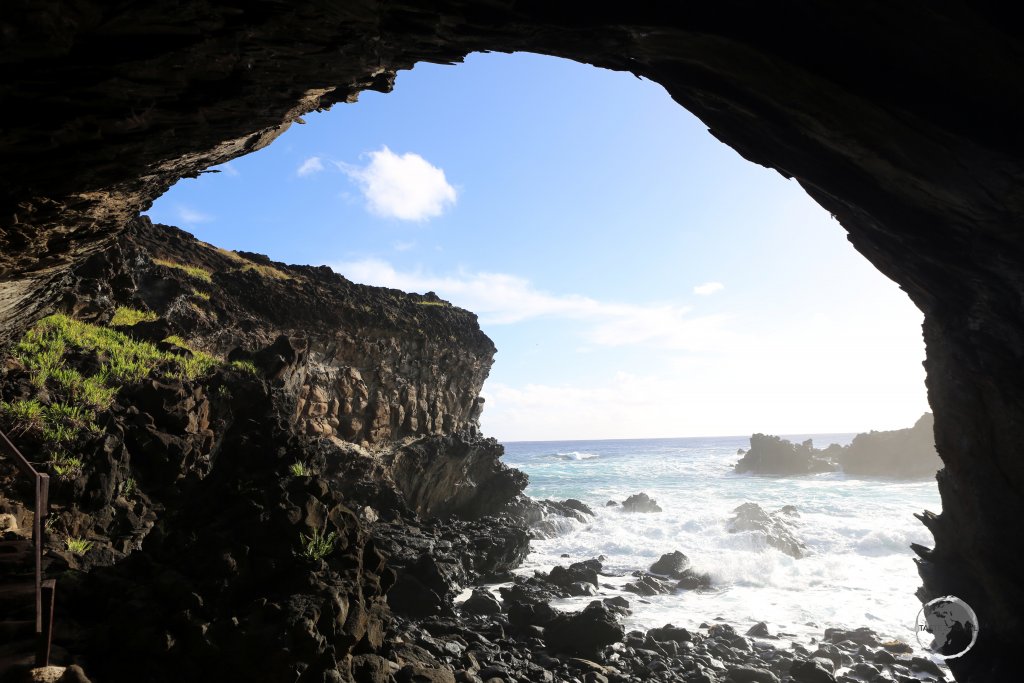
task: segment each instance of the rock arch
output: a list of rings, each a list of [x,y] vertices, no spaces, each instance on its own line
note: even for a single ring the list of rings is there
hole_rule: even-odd
[[[924,596],[954,593],[973,605],[982,623],[976,649],[952,665],[960,680],[1010,680],[1015,639],[1024,627],[1024,586],[1015,542],[1024,537],[1024,462],[1017,452],[1024,439],[1024,258],[1024,140],[1018,127],[1024,113],[1024,40],[998,2],[836,3],[817,1],[781,5],[725,0],[714,3],[628,3],[577,5],[552,2],[366,2],[237,3],[221,0],[126,4],[42,0],[6,3],[0,12],[0,103],[0,341],[17,334],[49,305],[68,263],[96,249],[177,179],[265,145],[308,110],[353,100],[362,89],[389,90],[395,72],[419,61],[454,62],[473,50],[533,51],[633,73],[656,81],[744,157],[796,178],[809,194],[840,220],[857,250],[904,288],[925,314],[928,390],[936,418],[936,445],[946,465],[938,480],[945,511],[924,521],[936,537],[934,550],[920,549]]]

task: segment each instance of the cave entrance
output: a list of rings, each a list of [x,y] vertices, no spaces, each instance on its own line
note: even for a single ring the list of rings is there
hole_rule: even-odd
[[[826,625],[873,626],[896,638],[896,623],[912,621],[918,580],[907,545],[929,539],[911,512],[940,506],[933,481],[897,485],[841,477],[763,481],[727,475],[745,439],[705,437],[763,431],[786,435],[832,434],[843,444],[853,432],[908,427],[926,410],[920,314],[901,291],[852,250],[840,226],[794,182],[747,162],[713,138],[657,84],[563,60],[533,55],[474,55],[455,68],[424,64],[400,75],[393,94],[364,93],[360,103],[309,116],[264,151],[233,161],[196,181],[181,181],[148,212],[155,222],[179,225],[217,246],[264,253],[284,262],[327,264],[354,281],[436,294],[477,313],[500,353],[484,393],[483,433],[510,442],[509,461],[535,475],[535,495],[583,498],[595,506],[643,488],[659,498],[673,521],[641,516],[628,526],[604,509],[592,529],[544,542],[534,561],[551,565],[566,551],[578,559],[605,553],[616,570],[639,569],[663,552],[681,549],[714,575],[723,592],[652,599],[653,607],[637,614],[637,626],[677,621],[682,610],[707,618],[746,612],[800,634]],[[748,499],[772,509],[797,500],[812,552],[800,560],[723,531],[732,508]],[[608,440],[705,436],[649,442]]]

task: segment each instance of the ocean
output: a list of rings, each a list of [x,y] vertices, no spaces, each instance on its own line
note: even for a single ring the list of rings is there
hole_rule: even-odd
[[[796,477],[760,477],[733,473],[738,448],[749,448],[748,437],[529,442],[505,442],[504,463],[528,473],[531,482],[525,492],[533,498],[578,499],[593,507],[597,517],[587,523],[568,522],[563,535],[534,542],[521,574],[604,555],[604,569],[624,576],[602,580],[614,588],[601,590],[603,595],[621,594],[631,601],[632,616],[624,620],[625,627],[645,629],[670,623],[693,628],[718,618],[732,625],[741,633],[758,621],[766,621],[771,631],[804,643],[821,638],[826,627],[869,627],[882,635],[915,645],[914,624],[921,605],[913,595],[920,582],[909,546],[913,541],[930,547],[931,535],[912,515],[925,509],[940,512],[940,500],[934,479],[905,481],[847,476],[839,472]],[[695,569],[711,575],[714,589],[643,598],[620,590],[634,570],[646,569],[664,553],[676,550],[686,553]],[[726,525],[735,507],[753,501],[769,512],[789,504],[797,507],[796,533],[810,553],[797,560],[765,544],[753,533],[728,534]],[[661,513],[629,514],[616,507],[605,507],[607,500],[621,501],[637,492],[647,492],[665,510]],[[794,442],[813,437],[816,446],[850,443],[852,434],[786,436]],[[564,609],[579,609],[594,598],[571,598],[553,604]]]

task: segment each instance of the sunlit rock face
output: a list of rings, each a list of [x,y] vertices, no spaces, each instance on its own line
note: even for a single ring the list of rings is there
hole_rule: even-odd
[[[176,179],[264,146],[307,111],[353,100],[363,89],[389,90],[394,72],[420,61],[452,62],[475,50],[534,51],[629,72],[655,80],[743,156],[795,178],[848,229],[853,245],[906,291],[926,315],[928,387],[935,418],[936,446],[946,466],[939,478],[944,513],[927,521],[936,538],[934,551],[922,551],[923,596],[954,593],[973,605],[982,623],[978,642],[968,655],[950,662],[961,680],[1011,680],[1010,658],[1024,625],[1024,594],[1012,540],[1024,537],[1024,462],[1017,454],[1023,439],[1024,239],[1018,225],[1024,213],[1024,139],[1019,133],[1024,97],[1019,71],[1024,45],[996,3],[907,4],[815,2],[781,10],[773,4],[740,2],[588,5],[586,15],[563,3],[486,4],[452,1],[427,8],[408,3],[346,2],[265,3],[182,2],[167,6],[138,3],[121,12],[104,3],[42,1],[27,9],[3,8],[0,93],[0,340],[10,340],[52,307],[69,264],[95,251]],[[359,434],[386,436],[394,416],[369,415]],[[308,411],[320,411],[322,381],[313,380],[306,391]],[[338,390],[362,401],[356,377]],[[419,394],[395,399],[403,405],[419,405]]]

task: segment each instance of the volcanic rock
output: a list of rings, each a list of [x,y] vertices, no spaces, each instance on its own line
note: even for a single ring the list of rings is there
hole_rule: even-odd
[[[679,551],[674,551],[663,555],[648,569],[652,573],[667,576],[678,579],[682,578],[682,574],[689,567],[690,562],[686,555]]]
[[[819,457],[810,439],[798,445],[777,436],[758,434],[750,436],[750,448],[735,466],[736,473],[745,473],[779,475],[792,475],[831,471],[835,470],[836,466],[825,458]]]
[[[557,652],[563,652],[594,657],[606,646],[621,641],[624,635],[624,629],[617,622],[614,615],[602,601],[595,601],[579,612],[559,615],[545,626],[544,640],[548,647]]]
[[[803,557],[806,552],[806,546],[796,538],[793,532],[791,522],[786,518],[794,513],[791,509],[783,514],[782,510],[770,514],[766,512],[756,503],[747,502],[734,509],[735,516],[729,521],[727,529],[730,533],[755,532],[768,544],[795,558]]]
[[[629,496],[622,504],[623,511],[633,513],[647,513],[662,512],[662,508],[644,492]]]

